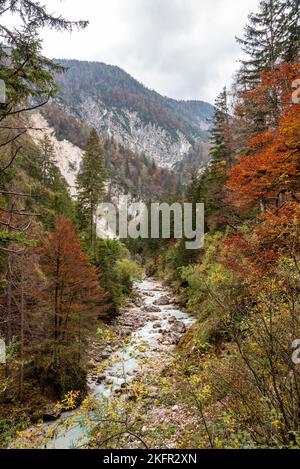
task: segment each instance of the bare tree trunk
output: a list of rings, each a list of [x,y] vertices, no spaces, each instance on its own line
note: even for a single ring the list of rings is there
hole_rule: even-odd
[[[13,261],[13,257],[12,253],[8,249],[7,258],[7,277],[6,275],[7,283],[7,306],[6,329],[6,344],[8,348],[11,344],[12,338],[12,285],[13,279],[12,273],[13,265],[12,267]],[[7,228],[10,233],[12,231],[13,211],[13,204],[11,198],[9,198],[8,205],[8,226]],[[11,372],[9,364],[9,359],[7,359],[5,366],[5,376],[7,380],[9,380]],[[5,392],[5,398],[9,398],[9,385]]]
[[[12,275],[12,269],[13,257],[12,253],[8,250],[7,257],[7,317],[6,340],[8,346],[12,339],[12,280],[13,282]],[[9,197],[8,208],[8,231],[12,233],[13,206],[13,203]]]
[[[261,213],[264,213],[266,210],[265,202],[262,198],[262,200],[260,200],[260,209]]]
[[[24,380],[24,282],[23,271],[21,271],[20,288],[20,299],[21,297],[20,306],[20,373],[19,394],[19,398],[21,402],[23,400]]]

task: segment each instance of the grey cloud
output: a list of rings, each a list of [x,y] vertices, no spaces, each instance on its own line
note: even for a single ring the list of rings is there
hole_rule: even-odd
[[[48,0],[48,4],[55,5],[57,10],[73,17],[77,16],[91,18],[91,24],[87,31],[75,34],[62,41],[60,36],[48,32],[44,36],[44,49],[50,56],[102,61],[120,66],[147,86],[163,94],[180,99],[203,99],[212,101],[224,84],[230,85],[231,76],[237,67],[240,50],[234,39],[235,35],[241,33],[249,12],[256,9],[259,0],[180,0],[87,0],[83,3],[79,0]]]

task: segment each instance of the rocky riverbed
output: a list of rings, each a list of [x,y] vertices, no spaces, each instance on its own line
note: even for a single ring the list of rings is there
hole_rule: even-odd
[[[164,414],[170,415],[180,422],[181,414],[179,406],[174,405],[168,409],[155,409],[155,401],[158,391],[157,387],[151,388],[149,384],[149,374],[153,377],[159,377],[163,370],[170,362],[174,349],[187,329],[194,321],[193,317],[183,311],[179,310],[171,291],[155,279],[146,279],[134,285],[135,299],[128,303],[112,327],[115,336],[119,338],[119,342],[107,345],[104,350],[93,351],[92,367],[88,377],[89,395],[101,403],[104,398],[107,402],[122,396],[131,383],[139,381],[144,385],[149,387],[149,391],[147,408],[149,413],[149,423],[155,424],[154,414],[158,414],[159,420],[164,419]],[[47,442],[47,448],[69,448],[81,446],[88,443],[88,436],[90,429],[85,429],[80,420],[80,410],[63,413],[57,427],[57,422],[44,425],[44,430],[51,429],[55,424],[57,428],[54,438]],[[105,366],[100,366],[104,359]],[[144,426],[143,432],[148,428]]]
[[[171,292],[157,281],[152,279],[147,279],[135,285],[136,300],[128,304],[116,321],[114,328],[115,332],[122,338],[127,338],[127,345],[115,351],[111,348],[106,348],[102,354],[102,358],[109,359],[113,362],[100,376],[92,372],[89,377],[89,384],[91,391],[94,395],[107,396],[119,390],[125,382],[129,382],[137,378],[141,371],[140,359],[152,355],[163,354],[178,344],[182,336],[193,322],[193,318],[185,312],[178,310]]]

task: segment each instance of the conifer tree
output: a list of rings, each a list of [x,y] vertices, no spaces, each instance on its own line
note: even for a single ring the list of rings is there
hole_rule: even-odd
[[[299,11],[300,7],[300,0],[287,0],[287,5],[286,26],[285,28],[286,30],[284,48],[284,60],[290,62],[295,62],[299,61],[300,45],[300,15]]]
[[[279,0],[261,0],[259,6],[259,11],[249,15],[249,21],[244,30],[244,38],[236,38],[247,58],[241,61],[242,65],[238,78],[239,83],[245,86],[247,90],[253,88],[260,78],[260,73],[264,70],[271,70],[278,60],[282,60],[287,46],[287,24],[288,19],[293,24],[295,17],[299,15],[287,5],[294,2]]]
[[[192,216],[192,224],[194,230],[197,226],[197,219],[196,221],[197,214],[196,210],[197,208],[196,204],[200,202],[200,181],[199,172],[194,168],[193,168],[190,175],[190,179],[186,189],[185,198],[185,202],[192,204],[193,209]],[[199,254],[198,250],[194,250],[186,249],[186,244],[187,240],[188,239],[184,238],[178,242],[178,246],[176,252],[176,257],[173,264],[175,268],[180,268],[191,264],[196,262]]]
[[[228,101],[228,92],[225,86],[222,91],[217,98],[215,102],[215,112],[212,121],[211,139],[212,147],[210,154],[214,162],[217,162],[225,160],[229,160],[231,158],[230,137],[230,117]]]
[[[213,229],[223,223],[225,215],[225,191],[224,187],[227,179],[227,172],[232,163],[233,157],[231,126],[231,121],[228,102],[228,95],[227,90],[225,87],[215,101],[215,112],[212,120],[211,141],[212,146],[211,151],[211,161],[210,165],[203,174],[200,183],[199,193],[201,201],[205,204],[206,219],[208,224],[208,229]]]
[[[41,371],[46,376],[53,379],[53,385],[57,386],[62,395],[71,389],[72,383],[66,389],[66,375],[71,373],[78,374],[74,369],[74,362],[79,367],[85,354],[88,332],[96,326],[98,318],[104,315],[107,308],[106,303],[107,295],[99,284],[99,273],[96,268],[90,265],[88,256],[82,252],[75,227],[64,215],[57,218],[55,228],[48,239],[43,244],[41,251],[41,267],[46,279],[45,287],[37,293],[37,300],[42,308],[49,309],[48,320],[49,345],[51,354],[49,368],[44,367]]]
[[[38,181],[36,192],[39,198],[41,217],[43,223],[45,227],[52,228],[57,216],[63,214],[72,220],[74,217],[74,205],[68,190],[68,186],[58,167],[55,153],[55,149],[49,137],[45,134],[38,144],[38,151],[35,156],[32,151],[26,160],[29,165],[32,176]]]
[[[43,135],[45,136],[40,140],[39,147],[40,151],[39,158],[40,171],[41,175],[41,180],[44,185],[52,181],[54,176],[56,160],[55,157],[54,147],[50,139],[47,135]]]
[[[104,165],[104,152],[102,144],[97,132],[93,129],[90,134],[85,152],[83,158],[80,170],[78,174],[76,183],[78,192],[77,203],[77,209],[80,227],[84,231],[88,233],[88,242],[91,252],[94,253],[96,230],[96,225],[95,220],[97,208],[101,201],[105,192],[105,183],[107,178],[107,174]]]
[[[11,130],[1,140],[1,148],[13,142],[17,143],[19,139],[27,130],[28,124],[22,117],[24,112],[40,106],[48,101],[57,91],[54,74],[64,69],[53,61],[43,56],[39,32],[41,28],[48,28],[60,31],[70,31],[74,28],[85,28],[88,23],[84,21],[74,22],[69,21],[60,16],[55,16],[48,13],[45,6],[34,0],[1,0],[0,5],[0,34],[1,38],[0,49],[0,79],[5,83],[6,91],[6,102],[0,106],[0,130],[7,129]],[[16,144],[9,161],[4,165],[0,164],[0,173],[6,171],[13,163],[22,148],[22,143]],[[18,26],[12,27],[7,13],[11,14]],[[16,120],[7,122],[13,115]]]

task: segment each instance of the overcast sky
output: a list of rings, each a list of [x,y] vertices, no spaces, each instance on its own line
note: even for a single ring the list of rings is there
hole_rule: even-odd
[[[42,0],[41,3],[46,4],[50,13],[60,13],[71,19],[87,19],[91,22],[87,30],[72,35],[46,31],[42,33],[45,53],[50,57],[61,58],[71,58],[100,61],[110,64],[118,65],[144,84],[164,95],[179,99],[200,99],[212,102],[225,84],[230,85],[232,76],[237,67],[237,61],[240,55],[240,49],[235,40],[235,35],[241,35],[249,13],[257,10],[258,0]]]

